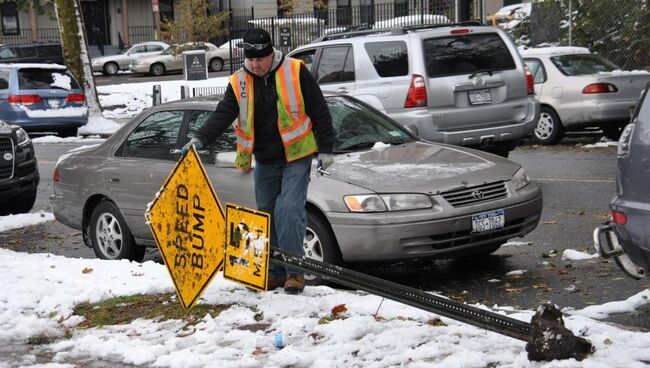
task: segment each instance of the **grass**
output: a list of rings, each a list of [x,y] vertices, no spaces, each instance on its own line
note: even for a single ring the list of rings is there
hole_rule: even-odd
[[[115,297],[98,303],[83,303],[76,306],[73,314],[85,317],[85,321],[79,324],[77,328],[85,328],[100,327],[108,325],[127,324],[138,318],[164,320],[177,319],[185,321],[189,325],[196,325],[207,313],[214,317],[230,307],[230,305],[197,304],[188,309],[183,308],[173,294],[151,294],[147,295],[136,295]]]

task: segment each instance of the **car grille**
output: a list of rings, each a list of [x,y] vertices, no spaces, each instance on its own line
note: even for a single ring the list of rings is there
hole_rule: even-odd
[[[504,182],[495,182],[487,184],[445,192],[440,195],[454,207],[460,207],[507,197],[508,193]]]
[[[13,170],[15,157],[10,160],[5,160],[3,156],[7,153],[11,153],[12,157],[14,156],[13,144],[11,139],[6,137],[0,137],[0,180],[9,179],[13,177]]]

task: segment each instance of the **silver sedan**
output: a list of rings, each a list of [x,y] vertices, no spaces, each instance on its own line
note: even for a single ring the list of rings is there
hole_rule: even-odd
[[[128,70],[130,63],[139,58],[155,55],[160,53],[170,47],[167,43],[156,41],[152,41],[135,44],[128,48],[122,50],[118,53],[114,55],[105,56],[94,58],[92,60],[92,68],[94,72],[101,72],[106,75],[115,75],[121,70]]]
[[[393,261],[421,258],[450,258],[474,254],[490,254],[511,238],[524,236],[537,226],[542,208],[542,193],[538,184],[531,182],[521,166],[501,157],[480,151],[424,141],[384,115],[353,98],[345,96],[326,96],[336,133],[335,162],[328,170],[331,175],[319,176],[313,168],[307,203],[308,224],[304,245],[307,257],[331,263]],[[100,258],[141,260],[146,246],[155,246],[151,232],[145,221],[144,213],[179,158],[180,149],[195,133],[215,110],[218,102],[215,96],[156,105],[124,126],[102,144],[67,154],[56,164],[51,202],[55,217],[66,225],[82,230],[87,243]],[[231,128],[200,155],[221,203],[233,203],[255,208],[253,174],[244,174],[234,167],[235,136]]]
[[[173,45],[160,54],[137,59],[132,62],[129,66],[130,70],[135,73],[147,73],[152,75],[159,76],[167,72],[174,71],[178,71],[183,69],[183,60],[182,53],[186,51],[203,50],[206,52],[206,60],[209,71],[219,71],[223,70],[225,64],[230,62],[230,50],[217,48],[214,44],[207,42],[192,42],[179,45]]]

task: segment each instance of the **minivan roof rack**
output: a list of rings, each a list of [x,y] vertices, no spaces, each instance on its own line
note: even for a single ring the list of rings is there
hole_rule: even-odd
[[[455,23],[433,24],[416,25],[393,27],[388,28],[372,29],[339,32],[322,36],[312,41],[311,43],[332,40],[350,38],[370,35],[375,34],[405,34],[411,31],[447,27],[474,26],[485,26],[485,24],[472,20],[468,21]]]

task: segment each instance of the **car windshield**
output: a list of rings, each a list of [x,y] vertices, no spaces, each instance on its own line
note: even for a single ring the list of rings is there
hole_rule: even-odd
[[[573,55],[564,55],[552,57],[550,58],[553,63],[564,75],[571,76],[587,75],[592,74],[597,74],[601,72],[609,72],[621,69],[619,66],[599,55],[593,54],[575,54]]]
[[[65,90],[78,89],[80,88],[77,82],[70,73],[64,70],[48,69],[20,69],[18,72],[19,87],[23,90],[36,89],[61,89]]]
[[[327,102],[336,134],[336,139],[334,147],[334,152],[346,152],[372,148],[376,143],[391,144],[402,144],[416,140],[413,135],[384,115],[375,111],[360,103],[344,97],[338,96],[327,97]]]

